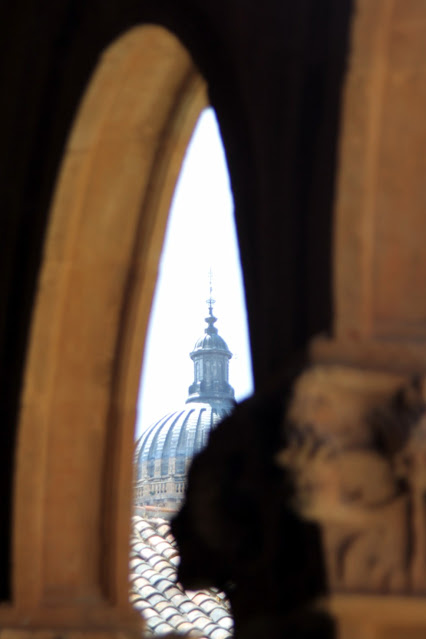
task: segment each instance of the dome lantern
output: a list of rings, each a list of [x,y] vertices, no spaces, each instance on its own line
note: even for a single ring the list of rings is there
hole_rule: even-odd
[[[235,402],[234,389],[228,382],[229,368],[229,361],[232,357],[232,353],[214,325],[218,319],[213,315],[213,307],[212,290],[210,285],[210,296],[207,301],[209,313],[205,319],[207,326],[202,337],[198,339],[190,356],[194,363],[194,381],[190,386],[186,403],[197,402],[208,403],[214,408],[232,408]]]

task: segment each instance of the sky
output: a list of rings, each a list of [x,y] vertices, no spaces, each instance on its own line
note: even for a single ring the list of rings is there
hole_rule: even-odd
[[[188,356],[207,325],[204,320],[208,313],[206,301],[209,297],[209,272],[211,268],[214,305],[213,313],[218,319],[216,327],[233,354],[229,370],[229,381],[234,388],[237,402],[251,394],[253,389],[247,320],[240,262],[233,213],[233,201],[226,161],[214,111],[209,108],[202,112],[188,146],[171,205],[151,315],[140,385],[136,435],[166,414],[182,408],[188,395],[188,388],[193,380],[193,362]]]

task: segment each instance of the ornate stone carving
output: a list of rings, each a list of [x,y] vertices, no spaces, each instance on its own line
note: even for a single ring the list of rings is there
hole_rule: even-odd
[[[341,449],[332,443],[318,441],[309,429],[297,444],[293,443],[279,455],[279,462],[294,475],[296,487],[294,507],[302,516],[321,525],[323,536],[329,584],[332,589],[380,590],[399,591],[407,587],[406,566],[407,541],[406,537],[407,497],[401,493],[389,463],[377,453],[369,450]]]
[[[426,419],[424,384],[418,380],[406,384],[392,376],[380,376],[370,373],[331,368],[308,370],[295,385],[295,392],[284,425],[287,443],[277,457],[278,463],[294,477],[295,491],[293,506],[298,513],[321,526],[330,588],[335,591],[354,591],[395,592],[418,591],[426,588]]]

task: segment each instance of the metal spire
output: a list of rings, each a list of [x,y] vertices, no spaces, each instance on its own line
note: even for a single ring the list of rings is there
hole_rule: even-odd
[[[209,314],[212,318],[213,316],[213,306],[216,300],[212,298],[212,289],[213,291],[212,285],[212,281],[213,277],[212,273],[212,269],[210,266],[209,273],[209,299],[205,301],[208,304]]]
[[[218,319],[213,315],[213,307],[215,300],[212,296],[212,270],[210,267],[209,272],[209,297],[206,301],[208,306],[209,314],[205,319],[208,325],[204,332],[210,334],[214,334],[218,332],[216,327],[214,325]]]

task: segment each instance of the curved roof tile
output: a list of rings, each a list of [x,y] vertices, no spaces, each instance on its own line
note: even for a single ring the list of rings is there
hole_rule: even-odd
[[[185,591],[176,580],[176,566],[179,560],[177,550],[167,521],[160,519],[147,521],[139,516],[134,516],[132,523],[130,574],[131,589],[130,599],[135,608],[140,611],[146,622],[146,632],[147,636],[164,634],[173,630],[203,639],[231,639],[233,623],[228,603],[224,595],[217,590]]]

